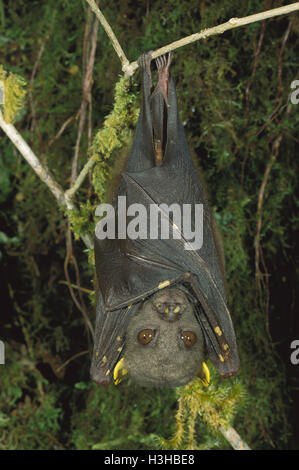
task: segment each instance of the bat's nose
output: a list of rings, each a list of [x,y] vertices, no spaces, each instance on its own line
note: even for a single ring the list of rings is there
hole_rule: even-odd
[[[167,321],[172,322],[178,320],[178,319],[186,308],[186,305],[181,303],[167,302],[157,302],[155,305],[156,311],[160,314],[161,318]]]

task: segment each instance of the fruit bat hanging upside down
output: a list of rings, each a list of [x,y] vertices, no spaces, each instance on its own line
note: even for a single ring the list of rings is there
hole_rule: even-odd
[[[95,237],[95,258],[99,286],[94,350],[91,368],[91,379],[100,384],[119,383],[126,374],[135,382],[143,386],[169,387],[182,386],[198,375],[206,386],[209,382],[209,370],[205,362],[209,359],[223,377],[230,377],[239,370],[239,360],[233,324],[227,306],[221,262],[215,239],[214,227],[203,185],[192,161],[178,112],[175,86],[169,72],[172,54],[157,58],[158,82],[156,89],[152,93],[151,52],[141,55],[138,62],[142,73],[143,100],[132,148],[125,171],[113,200],[114,219],[109,221],[116,230],[115,237],[102,238],[103,223]],[[202,243],[192,243],[188,233],[201,233]],[[166,221],[172,232],[168,237],[163,232]],[[138,223],[132,218],[137,207],[139,211]],[[119,201],[126,203],[126,210],[120,208]],[[137,226],[144,228],[135,236]],[[153,219],[153,214],[160,216]]]

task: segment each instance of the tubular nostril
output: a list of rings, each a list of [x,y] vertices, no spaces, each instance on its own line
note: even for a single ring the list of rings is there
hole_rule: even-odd
[[[178,319],[185,309],[186,305],[179,303],[181,304],[170,302],[159,302],[154,304],[155,308],[159,314],[161,314],[163,319],[170,321],[174,321]]]
[[[177,315],[182,314],[185,309],[186,309],[186,305],[184,304],[176,304],[170,303],[172,304],[167,304],[167,308],[169,313],[172,313]]]
[[[168,314],[178,313],[180,309],[180,307],[175,304],[166,302],[162,303],[158,303],[154,305],[156,309],[159,313]]]
[[[164,313],[165,308],[165,304],[163,303],[157,303],[156,302],[155,307],[159,314],[160,313]]]

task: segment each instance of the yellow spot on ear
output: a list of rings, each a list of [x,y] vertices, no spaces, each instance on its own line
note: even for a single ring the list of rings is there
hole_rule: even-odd
[[[160,283],[159,282],[158,289],[162,289],[170,285],[170,281],[169,280],[165,280],[167,281],[164,281]]]
[[[220,354],[219,353],[219,358],[221,362],[224,362],[224,359],[222,355]]]
[[[218,327],[220,326],[216,326],[214,329],[215,333],[219,336],[222,336],[222,332],[220,328]]]
[[[206,363],[204,361],[202,364],[202,367],[205,377],[204,379],[201,379],[203,384],[207,387],[210,383],[210,372],[208,367]]]
[[[174,313],[178,313],[180,311],[180,307],[178,306],[174,309]]]

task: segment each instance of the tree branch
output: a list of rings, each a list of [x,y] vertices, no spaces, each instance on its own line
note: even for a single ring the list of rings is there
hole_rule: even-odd
[[[125,71],[126,67],[129,66],[129,62],[126,56],[115,35],[112,29],[104,16],[99,8],[96,4],[94,0],[86,0],[97,17],[105,30],[108,36],[111,41],[114,48],[116,52],[119,57],[122,64],[122,70]]]
[[[152,52],[152,58],[154,59],[162,55],[196,41],[215,35],[221,34],[228,30],[249,24],[255,22],[264,20],[269,18],[286,14],[299,10],[299,2],[295,2],[295,3],[269,10],[242,18],[232,18],[227,22],[217,26],[203,30],[197,33],[188,36],[156,50]],[[132,76],[138,67],[138,65],[136,61],[130,63],[126,57],[113,32],[106,19],[93,0],[86,0],[89,4],[101,23],[109,37],[121,61],[123,72],[128,76]]]
[[[0,126],[21,154],[33,169],[38,176],[48,187],[54,196],[57,202],[60,207],[65,207],[69,210],[73,210],[75,207],[68,194],[64,192],[60,185],[56,182],[49,169],[45,164],[40,161],[13,125],[6,122],[5,121],[1,112],[0,113]],[[89,235],[82,235],[81,237],[86,246],[89,248],[93,248],[93,243]]]
[[[47,166],[39,160],[28,145],[23,138],[12,124],[6,123],[1,112],[0,113],[0,126],[22,155],[42,181],[46,184],[56,199],[60,207],[66,206],[69,209],[73,209],[74,206],[71,200],[64,194],[63,190],[60,186],[55,180],[51,174]]]
[[[219,430],[229,443],[230,443],[234,450],[251,450],[251,449],[247,444],[240,436],[237,432],[233,427],[224,428],[223,426],[220,426]]]
[[[90,35],[90,39],[91,45],[90,50],[85,69],[85,73],[82,86],[82,100],[79,113],[79,120],[78,133],[75,148],[75,152],[72,165],[71,180],[71,184],[73,184],[77,177],[77,168],[79,155],[80,145],[81,140],[86,119],[86,112],[88,105],[90,108],[91,100],[92,76],[95,58],[98,30],[98,21],[95,17],[93,28]]]
[[[89,159],[86,163],[82,169],[73,185],[65,192],[65,194],[68,198],[72,198],[77,190],[78,190],[84,181],[85,178],[96,162],[97,161],[93,158],[89,158]]]

